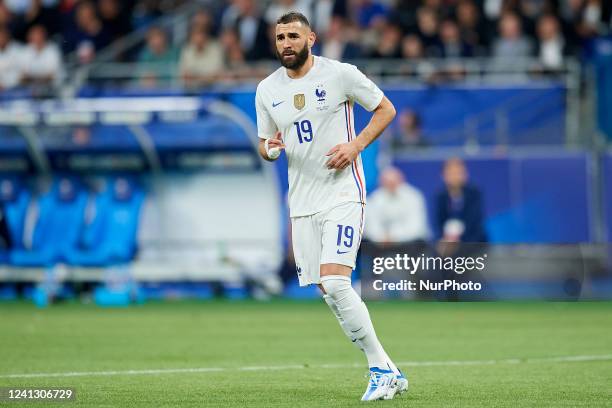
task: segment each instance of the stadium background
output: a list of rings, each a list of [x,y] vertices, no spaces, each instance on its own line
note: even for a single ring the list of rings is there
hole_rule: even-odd
[[[33,381],[15,373],[228,366],[227,371],[204,387],[196,377],[168,379],[179,389],[221,405],[262,404],[253,372],[238,375],[240,386],[253,393],[213,398],[217,384],[228,384],[236,366],[311,361],[308,352],[294,359],[285,342],[276,344],[278,355],[266,351],[272,334],[295,344],[308,344],[293,314],[321,330],[312,350],[332,347],[309,363],[340,362],[354,371],[356,360],[318,302],[294,303],[285,299],[317,299],[316,289],[298,289],[289,248],[285,156],[272,165],[261,161],[256,151],[254,96],[257,82],[278,67],[271,43],[275,18],[292,8],[309,15],[318,38],[314,53],[354,63],[378,84],[397,108],[398,117],[380,139],[362,154],[369,193],[377,189],[379,172],[393,164],[425,195],[430,229],[436,231],[435,196],[442,188],[442,163],[451,156],[465,159],[471,182],[482,192],[490,262],[486,300],[599,300],[612,298],[612,149],[612,6],[606,0],[431,0],[141,1],[0,0],[0,196],[6,228],[0,270],[0,308],[6,332],[0,385]],[[522,377],[545,388],[525,389],[519,379],[509,378],[510,390],[494,401],[495,383],[475,389],[483,371],[465,367],[462,386],[489,405],[536,402],[555,405],[563,388],[567,403],[606,403],[600,380],[610,374],[609,362],[584,363],[580,372],[569,362],[541,362],[539,358],[610,356],[609,302],[579,306],[542,304],[418,305],[379,297],[370,307],[392,349],[402,360],[495,361],[492,375],[505,376],[504,358],[520,357],[533,364],[519,367]],[[415,383],[432,381],[439,396],[429,399],[417,389],[414,403],[439,407],[457,375],[450,367],[444,379],[426,363]],[[118,397],[112,380],[77,376],[87,405],[105,393],[88,381],[108,381],[107,405],[139,405],[129,397]],[[175,407],[174,393],[161,394],[144,385],[143,378],[127,381],[145,407],[148,396]],[[323,392],[310,389],[297,394],[304,405],[327,400]],[[569,370],[585,380],[542,386],[541,379],[563,377]],[[409,130],[418,137],[402,143],[402,117],[418,118]],[[356,106],[355,127],[362,130],[370,115]],[[251,326],[261,337],[247,346],[235,339],[247,337]],[[292,387],[278,373],[275,386],[281,393]],[[467,396],[454,395],[458,404],[478,405]],[[129,306],[110,314],[96,306]],[[466,344],[464,352],[450,352],[453,344]],[[236,349],[255,350],[255,355],[232,354]],[[313,373],[302,372],[297,377],[307,384]],[[418,354],[404,350],[406,337]],[[42,377],[35,384],[61,384]],[[353,397],[348,391],[339,397],[338,404]],[[318,367],[336,376],[336,368]],[[50,309],[35,312],[31,304]],[[178,351],[165,355],[166,345]],[[199,316],[198,324],[184,316]],[[434,232],[429,247],[440,237]]]

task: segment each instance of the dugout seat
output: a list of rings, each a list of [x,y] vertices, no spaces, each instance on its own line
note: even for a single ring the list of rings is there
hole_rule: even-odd
[[[137,242],[137,234],[141,207],[144,200],[144,191],[135,181],[126,177],[115,177],[106,179],[106,187],[93,198],[92,205],[93,216],[85,222],[76,246],[67,251],[67,262],[74,265],[89,266],[105,266],[127,262],[133,258],[136,252]]]
[[[21,181],[17,176],[0,176],[0,199],[6,220],[6,224],[10,238],[10,244],[14,247],[19,245],[22,241],[22,235],[26,212],[30,201],[31,196],[28,190],[22,185]],[[0,262],[4,263],[8,261],[8,251],[3,250],[0,256]]]
[[[52,182],[50,190],[39,198],[32,201],[28,207],[18,247],[12,250],[10,256],[10,262],[17,266],[50,266],[58,262],[63,261],[68,250],[76,244],[83,222],[83,215],[86,202],[86,193],[77,178],[67,176],[60,176]],[[31,223],[34,227],[27,227]]]

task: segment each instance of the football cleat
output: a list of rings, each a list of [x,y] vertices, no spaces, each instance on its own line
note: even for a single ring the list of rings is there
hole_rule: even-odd
[[[409,386],[408,380],[400,370],[399,374],[395,374],[396,383],[389,389],[389,393],[383,398],[387,400],[393,399],[395,395],[400,395],[407,391]]]
[[[371,401],[383,399],[391,399],[386,397],[390,394],[392,399],[396,392],[394,388],[397,381],[396,376],[392,370],[386,370],[375,367],[371,367],[369,373],[370,377],[367,389],[360,400],[365,401]]]

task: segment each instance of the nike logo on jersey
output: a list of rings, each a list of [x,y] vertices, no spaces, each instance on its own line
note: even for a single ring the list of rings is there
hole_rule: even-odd
[[[274,108],[278,106],[283,103],[285,102],[283,101],[277,103],[273,102],[272,105],[273,109]]]
[[[338,248],[337,253],[338,254],[344,254],[349,252],[351,251],[346,250],[348,251],[340,251]]]

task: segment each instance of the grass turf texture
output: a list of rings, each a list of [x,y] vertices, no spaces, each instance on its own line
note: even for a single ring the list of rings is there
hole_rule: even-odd
[[[149,407],[268,407],[363,406],[359,399],[366,386],[366,364],[362,354],[347,341],[324,302],[281,302],[259,303],[247,302],[189,302],[150,304],[122,309],[108,309],[72,304],[58,305],[42,311],[24,303],[0,304],[0,386],[33,387],[75,387],[78,399],[69,405],[44,402],[44,406]],[[549,357],[612,354],[612,303],[389,303],[369,303],[374,323],[388,352],[396,361],[433,362],[543,358]],[[410,380],[410,391],[394,400],[373,402],[376,406],[445,407],[545,407],[612,406],[612,360],[568,362],[527,360],[513,364],[507,363],[460,365],[408,365],[403,368]],[[34,378],[5,378],[5,374],[193,368],[220,367],[228,370],[212,372]],[[245,366],[281,366],[294,364],[307,366],[264,371],[236,369]],[[41,403],[4,403],[5,406],[41,406]],[[349,366],[341,368],[320,367],[325,363]]]

